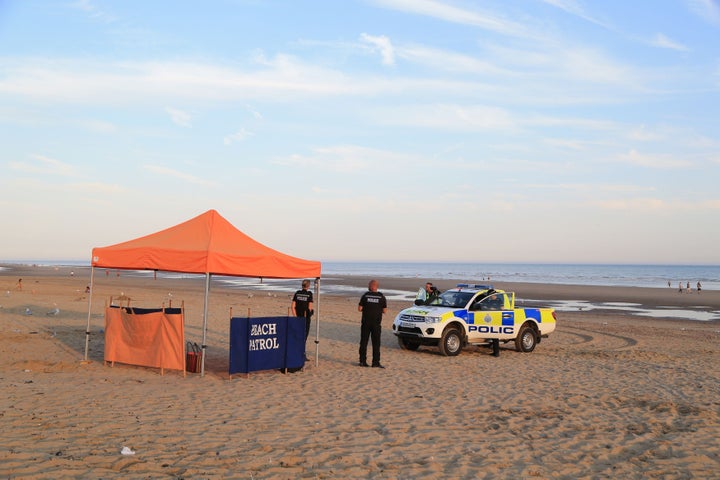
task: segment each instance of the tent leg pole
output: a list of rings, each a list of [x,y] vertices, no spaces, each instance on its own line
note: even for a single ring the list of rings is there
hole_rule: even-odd
[[[91,266],[90,290],[89,294],[88,303],[88,313],[85,337],[84,362],[88,362],[89,348],[90,325],[91,321],[92,302],[92,298],[94,285],[94,266]]]
[[[315,350],[315,366],[317,367],[319,364],[319,343],[320,321],[320,277],[317,277],[315,281],[315,293],[316,303],[314,307],[316,316],[316,327]]]
[[[201,364],[201,377],[204,377],[205,370],[206,348],[207,329],[208,317],[208,307],[209,293],[211,273],[206,273],[205,290],[205,295],[203,317],[202,346],[201,347],[202,351]]]

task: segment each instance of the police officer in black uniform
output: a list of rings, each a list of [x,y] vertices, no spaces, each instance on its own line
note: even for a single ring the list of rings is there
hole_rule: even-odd
[[[387,303],[386,299],[382,293],[377,291],[378,287],[378,281],[373,279],[369,283],[368,290],[361,298],[358,307],[358,311],[362,312],[361,331],[361,336],[359,350],[359,366],[368,367],[367,360],[367,348],[369,337],[372,341],[372,367],[385,368],[380,362],[381,325],[382,315],[386,313],[387,309]]]
[[[311,322],[311,318],[314,312],[313,309],[313,293],[309,290],[310,284],[310,280],[303,280],[302,285],[302,289],[295,292],[292,300],[291,309],[294,316],[305,318],[306,324],[306,330],[305,340],[306,342],[309,335]]]

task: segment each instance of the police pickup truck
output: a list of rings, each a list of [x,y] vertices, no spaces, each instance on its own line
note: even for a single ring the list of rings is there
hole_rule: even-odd
[[[437,346],[442,354],[448,356],[457,356],[465,345],[480,345],[491,346],[496,357],[499,353],[499,343],[514,341],[516,350],[520,352],[531,352],[541,340],[555,330],[557,316],[552,308],[515,308],[515,293],[492,289],[492,285],[479,285],[459,284],[456,288],[446,291],[431,305],[414,306],[403,310],[397,315],[393,323],[393,332],[397,337],[401,348],[408,350],[416,350],[422,345]]]

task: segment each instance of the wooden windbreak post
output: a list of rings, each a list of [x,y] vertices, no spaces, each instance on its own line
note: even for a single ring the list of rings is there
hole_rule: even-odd
[[[186,342],[184,337],[185,325],[185,321],[184,300],[182,300],[181,303],[181,311],[183,322],[183,346],[185,362],[187,363],[187,342]],[[187,364],[186,366],[183,370],[183,377],[186,378],[187,376]],[[172,299],[169,300],[170,308],[172,308]]]
[[[232,322],[233,314],[233,310],[232,305],[229,309],[229,324],[233,323]],[[232,374],[229,374],[229,380],[232,380]],[[230,349],[232,349],[232,342],[230,345]]]
[[[249,321],[251,317],[251,309],[252,308],[248,307],[248,314],[247,312],[248,323],[249,325]],[[250,376],[250,372],[248,367],[248,372],[246,373],[246,377],[248,380]],[[249,366],[249,361],[248,364]],[[262,282],[262,279],[261,280]]]

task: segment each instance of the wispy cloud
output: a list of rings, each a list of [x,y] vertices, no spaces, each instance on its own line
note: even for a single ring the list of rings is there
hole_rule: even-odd
[[[434,0],[372,0],[372,3],[381,7],[430,17],[449,22],[473,26],[505,35],[522,37],[526,37],[529,33],[523,25],[494,15],[477,10],[465,9]]]
[[[668,202],[662,199],[656,198],[631,198],[629,199],[614,199],[596,202],[590,202],[594,205],[602,209],[609,210],[634,211],[667,211],[669,206]]]
[[[709,23],[716,26],[720,26],[720,5],[714,0],[685,0],[690,10],[700,18]]]
[[[107,23],[111,23],[117,21],[118,17],[114,14],[102,8],[98,7],[96,3],[90,0],[77,0],[69,4],[69,6],[86,13],[92,18]]]
[[[68,177],[73,177],[78,175],[77,168],[71,164],[65,163],[53,158],[42,155],[32,155],[30,161],[18,162],[9,162],[9,167],[15,170],[27,173]]]
[[[173,177],[189,183],[206,186],[216,186],[218,183],[201,178],[194,175],[179,171],[171,168],[155,165],[146,164],[142,167],[148,171],[160,175]]]
[[[502,108],[482,105],[436,104],[432,105],[420,105],[386,108],[379,108],[376,112],[377,122],[386,125],[422,127],[436,129],[446,129],[472,131],[514,128],[517,124],[510,112]]]
[[[231,145],[232,143],[241,142],[254,135],[254,133],[248,131],[244,128],[242,128],[235,133],[228,135],[224,137],[223,142],[226,145]]]
[[[413,163],[417,163],[417,158],[409,154],[354,145],[335,145],[315,148],[312,155],[294,154],[290,156],[274,160],[272,163],[279,165],[307,168],[315,168],[324,170],[344,173],[365,171],[372,172],[375,166],[381,166],[386,170],[390,168],[401,168]]]
[[[619,160],[625,163],[631,164],[643,167],[663,169],[675,169],[688,167],[692,165],[690,161],[679,159],[669,155],[657,154],[643,154],[632,148],[630,151],[619,156]]]
[[[283,96],[293,99],[299,95],[316,96],[371,93],[392,84],[392,82],[348,78],[343,72],[307,63],[286,55],[279,55],[269,58],[259,54],[253,57],[253,63],[244,67],[207,63],[151,61],[129,62],[108,62],[71,59],[21,58],[4,58],[0,64],[0,94],[13,95],[46,100],[57,103],[95,104],[99,102],[106,104],[125,104],[130,101],[151,105],[179,101],[224,103],[229,101],[282,100]]]
[[[563,10],[568,13],[605,28],[609,28],[609,26],[604,22],[594,17],[587,13],[585,8],[578,0],[542,0],[543,2]]]
[[[99,182],[83,182],[81,183],[75,183],[65,186],[66,190],[76,193],[95,194],[116,194],[128,192],[128,189],[122,185]]]
[[[258,111],[251,107],[246,105],[246,107],[247,111],[251,113],[253,117],[257,120],[259,120],[263,119],[263,115]]]
[[[549,183],[545,184],[529,183],[522,185],[517,185],[517,190],[530,189],[537,189],[561,191],[567,191],[581,193],[589,193],[593,195],[597,194],[612,193],[631,193],[635,194],[647,192],[654,192],[658,189],[652,186],[646,186],[630,184],[582,183]]]
[[[689,51],[688,47],[673,40],[663,34],[659,33],[655,37],[650,40],[649,44],[657,47],[680,51]]]
[[[479,55],[472,55],[464,54],[453,51],[429,47],[422,45],[402,45],[394,49],[396,56],[435,71],[498,75],[507,76],[513,76],[517,75],[513,70],[505,68]]]
[[[405,58],[427,69],[432,74],[389,77],[379,72],[365,73],[315,65],[283,54],[268,59],[261,54],[254,56],[254,64],[242,67],[221,64],[146,62],[127,63],[31,58],[4,58],[0,64],[0,94],[14,98],[27,98],[52,104],[99,105],[114,105],[163,108],[176,121],[186,125],[191,121],[186,111],[167,106],[179,102],[189,105],[203,105],[270,101],[274,102],[338,96],[353,97],[380,96],[445,98],[458,95],[467,98],[498,98],[524,105],[541,103],[564,104],[617,102],[624,97],[658,90],[652,88],[650,77],[632,65],[621,63],[599,50],[577,47],[540,50],[488,45],[482,53],[482,59],[449,51],[414,46],[407,48],[394,46],[395,58]],[[672,82],[672,76],[665,74],[663,82]],[[472,76],[451,75],[465,72]]]
[[[192,118],[190,114],[184,111],[174,108],[168,107],[164,110],[170,115],[172,122],[179,126],[183,127],[188,128],[192,127]]]
[[[362,42],[368,43],[380,51],[383,65],[395,65],[395,55],[392,43],[388,37],[384,36],[373,36],[362,32],[361,37]]]

